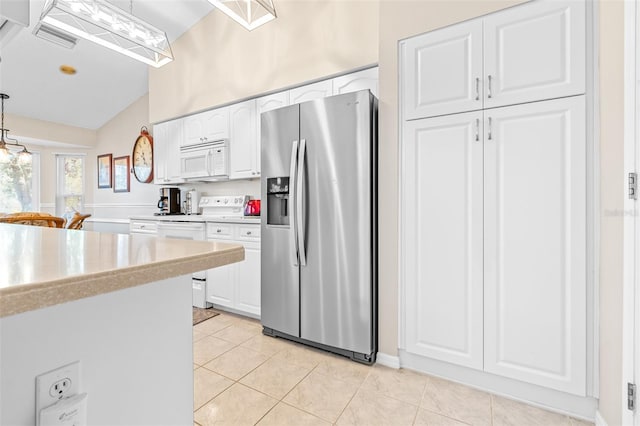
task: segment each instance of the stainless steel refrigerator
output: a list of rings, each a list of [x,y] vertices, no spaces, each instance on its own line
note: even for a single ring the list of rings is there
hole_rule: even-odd
[[[263,113],[261,117],[262,155],[261,197],[263,205],[261,221],[261,319],[264,334],[290,339],[344,355],[362,363],[374,363],[377,350],[377,158],[377,99],[367,90],[305,102]]]

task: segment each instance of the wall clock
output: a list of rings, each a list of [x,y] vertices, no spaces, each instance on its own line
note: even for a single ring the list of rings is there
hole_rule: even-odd
[[[134,144],[132,156],[133,167],[132,171],[137,180],[142,183],[148,183],[152,181],[153,177],[153,137],[148,133],[147,128],[143,126],[140,134]]]

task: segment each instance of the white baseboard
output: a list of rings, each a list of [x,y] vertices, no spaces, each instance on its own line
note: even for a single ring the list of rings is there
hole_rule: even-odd
[[[396,369],[400,369],[400,360],[398,356],[394,356],[379,352],[376,355],[376,363],[388,367]]]
[[[608,426],[607,422],[604,419],[601,414],[599,410],[596,410],[595,417],[595,426]]]
[[[595,418],[598,400],[593,397],[584,397],[543,387],[478,370],[416,355],[400,350],[399,357],[403,368],[412,370],[439,377],[490,393],[519,401],[531,405],[548,410],[593,422]]]

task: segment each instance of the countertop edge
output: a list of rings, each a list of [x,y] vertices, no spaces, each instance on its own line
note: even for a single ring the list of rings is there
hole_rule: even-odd
[[[191,256],[132,266],[89,274],[72,276],[46,282],[21,286],[15,286],[5,289],[0,289],[0,318],[9,316],[115,291],[146,284],[157,281],[229,264],[244,260],[244,247],[238,246],[214,252],[206,252]]]

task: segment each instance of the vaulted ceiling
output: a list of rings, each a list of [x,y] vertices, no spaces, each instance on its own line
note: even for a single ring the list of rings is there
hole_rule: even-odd
[[[30,0],[30,27],[23,29],[0,51],[0,91],[9,95],[10,99],[5,102],[5,113],[90,129],[98,129],[130,104],[148,91],[148,66],[142,63],[81,38],[73,49],[68,49],[36,37],[33,32],[44,6],[44,0]],[[134,15],[165,31],[170,41],[174,40],[215,8],[206,0],[134,0],[132,4]],[[77,69],[76,75],[67,75],[60,72],[60,65],[71,65]],[[109,0],[122,9],[130,11],[130,0]]]

